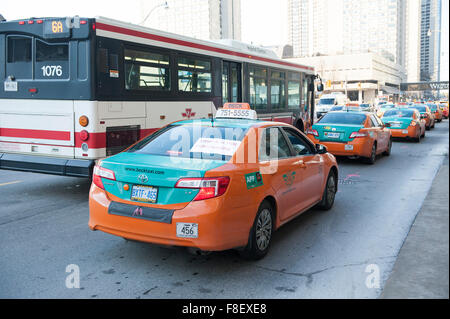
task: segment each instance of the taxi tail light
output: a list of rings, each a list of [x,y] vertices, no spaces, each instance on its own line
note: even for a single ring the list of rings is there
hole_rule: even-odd
[[[308,134],[318,137],[319,135],[317,130],[312,129],[308,129],[306,132],[306,134]]]
[[[416,121],[412,121],[410,124],[410,126],[414,126],[413,127],[417,125]]]
[[[212,198],[220,196],[224,194],[228,187],[230,181],[230,177],[217,177],[213,178],[182,178],[176,183],[175,188],[180,188],[199,189],[198,193],[194,199],[194,201],[198,201]]]
[[[116,180],[114,172],[108,169],[104,168],[100,166],[96,166],[94,167],[93,176],[93,183],[98,187],[104,190],[105,189],[102,182],[102,178],[108,179],[111,180]]]
[[[359,132],[355,132],[351,133],[350,137],[348,138],[359,138],[366,137],[369,135],[365,132],[363,132],[357,131]]]

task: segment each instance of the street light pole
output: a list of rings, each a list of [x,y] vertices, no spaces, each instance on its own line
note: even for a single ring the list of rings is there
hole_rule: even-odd
[[[169,6],[167,1],[164,1],[164,2],[153,7],[148,13],[144,19],[140,24],[143,25],[153,12],[154,11],[158,8],[160,7],[164,7],[164,9],[169,9]]]

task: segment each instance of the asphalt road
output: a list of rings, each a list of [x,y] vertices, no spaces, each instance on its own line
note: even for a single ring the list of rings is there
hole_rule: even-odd
[[[394,142],[391,157],[380,157],[373,166],[346,159],[339,159],[340,184],[334,208],[326,212],[311,210],[283,227],[274,234],[271,250],[266,258],[257,262],[244,261],[233,251],[214,253],[207,256],[193,256],[180,248],[168,248],[142,243],[131,242],[100,232],[90,231],[88,227],[88,182],[82,179],[0,170],[0,298],[375,298],[379,296],[415,217],[449,148],[449,123],[445,121],[437,125],[420,144],[408,142]],[[66,267],[70,264],[77,264],[80,270],[80,288],[66,289]],[[368,265],[376,265],[381,272],[380,288],[366,286]]]

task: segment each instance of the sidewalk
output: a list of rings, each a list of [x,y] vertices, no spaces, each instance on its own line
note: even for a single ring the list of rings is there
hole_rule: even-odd
[[[395,298],[449,298],[449,161],[448,156],[436,176],[431,188],[400,251],[392,272],[385,286],[380,298],[390,299]]]

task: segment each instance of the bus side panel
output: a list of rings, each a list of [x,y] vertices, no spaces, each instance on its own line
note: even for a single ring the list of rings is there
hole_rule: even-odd
[[[74,154],[73,148],[74,144],[74,126],[73,101],[33,100],[11,99],[2,99],[0,105],[0,152],[25,154],[34,155],[49,155],[59,157],[73,158]]]

